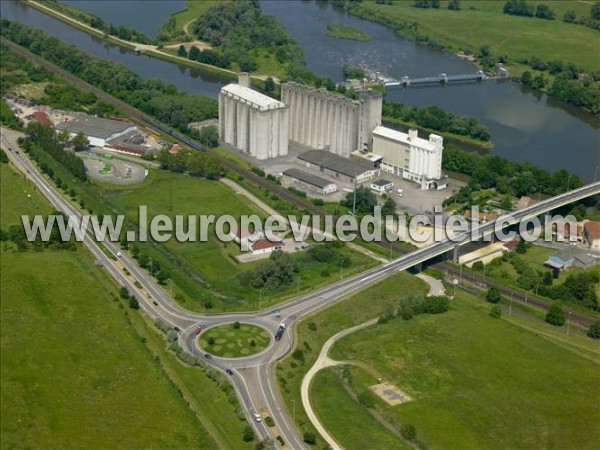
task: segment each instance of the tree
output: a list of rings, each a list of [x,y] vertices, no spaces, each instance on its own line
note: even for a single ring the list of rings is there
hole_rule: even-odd
[[[169,277],[169,275],[165,272],[161,270],[156,275],[156,277],[158,284],[163,285],[165,284]]]
[[[416,427],[411,424],[407,424],[401,428],[401,434],[406,440],[411,441],[415,441],[417,436]]]
[[[244,430],[243,434],[243,438],[242,436],[244,442],[251,442],[254,440],[255,436],[253,429],[249,426],[247,426]]]
[[[525,254],[527,251],[527,245],[525,240],[524,239],[520,239],[517,244],[515,251],[520,254]]]
[[[460,0],[450,0],[448,3],[448,9],[451,10],[460,10]]]
[[[593,339],[600,339],[600,321],[595,321],[589,328],[587,332],[587,336]]]
[[[208,345],[214,345],[215,341],[215,340],[212,336],[210,338],[209,336],[207,343],[208,341]]]
[[[524,0],[508,0],[505,4],[502,11],[506,14],[522,16],[531,17],[534,15],[534,7],[530,5]]]
[[[123,285],[120,289],[120,296],[122,299],[126,299],[129,298],[130,294],[128,288],[124,286]]]
[[[310,445],[315,445],[317,441],[315,433],[311,432],[305,432],[303,436],[303,438],[304,442]]]
[[[490,313],[489,313],[492,318],[500,318],[502,314],[501,308],[499,306],[495,305],[490,309]]]
[[[57,138],[60,143],[64,146],[68,143],[70,139],[70,135],[68,131],[69,130],[63,129],[57,134]]]
[[[595,2],[591,9],[591,14],[590,12],[591,17],[595,20],[600,20],[600,2]]]
[[[233,324],[233,328],[236,329],[240,329],[241,325],[239,321],[237,321]]]
[[[186,58],[188,57],[188,53],[184,45],[180,45],[177,52],[178,56]]]
[[[139,303],[136,297],[134,296],[130,296],[129,299],[129,306],[130,308],[135,310],[139,309]]]
[[[472,266],[472,270],[478,272],[483,272],[485,268],[485,266],[483,262],[481,261],[476,261]]]
[[[491,303],[495,303],[493,304],[499,303],[501,299],[501,295],[499,291],[496,287],[490,287],[487,292],[486,295],[486,300]]]
[[[553,304],[550,308],[546,316],[545,321],[550,324],[556,326],[560,326],[564,325],[565,321],[565,315],[563,310],[557,304]]]
[[[574,23],[576,20],[576,14],[574,10],[566,10],[564,14],[562,20],[567,23]]]
[[[72,138],[71,142],[75,151],[78,152],[82,151],[87,150],[90,144],[88,138],[80,131]]]
[[[198,139],[202,144],[212,148],[217,147],[219,143],[219,136],[218,131],[216,126],[212,125],[208,126],[204,126],[199,132],[199,136]]]
[[[430,8],[430,4],[429,0],[414,0],[414,6],[418,8]]]
[[[542,281],[545,286],[551,286],[553,281],[553,276],[551,271],[545,271],[543,277],[542,276]]]
[[[430,0],[431,8],[439,9],[440,7],[440,1],[438,0]]]
[[[359,215],[369,214],[373,212],[375,207],[377,203],[375,196],[372,191],[368,188],[364,186],[361,186],[356,189],[356,213]],[[347,194],[344,204],[347,207],[352,211],[354,206],[354,191]]]
[[[273,92],[275,88],[275,84],[273,79],[270,75],[265,81],[265,86],[264,88],[266,92]]]
[[[396,204],[393,198],[389,197],[384,203],[382,207],[381,212],[382,216],[392,215],[395,214],[396,208]]]
[[[530,71],[525,71],[522,75],[520,80],[523,85],[529,86],[531,83],[532,79],[532,75]]]
[[[189,51],[188,58],[191,60],[197,61],[200,57],[201,52],[196,46],[192,46]]]
[[[546,4],[541,3],[537,5],[535,15],[538,19],[539,18],[550,20],[554,20],[555,18],[555,14],[553,10]]]

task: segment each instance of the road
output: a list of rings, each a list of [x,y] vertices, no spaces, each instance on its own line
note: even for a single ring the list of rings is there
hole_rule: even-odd
[[[362,290],[398,271],[405,270],[441,254],[452,251],[457,244],[450,241],[443,241],[422,249],[405,254],[397,259],[287,302],[279,307],[280,317],[267,310],[252,314],[244,313],[213,315],[208,316],[188,311],[177,305],[146,271],[140,268],[126,252],[114,260],[107,256],[89,233],[82,242],[116,281],[136,295],[143,311],[154,319],[160,318],[172,326],[180,329],[179,342],[183,349],[204,360],[207,364],[222,370],[231,369],[234,373],[230,378],[246,414],[258,435],[262,439],[280,434],[288,446],[295,449],[306,448],[284,407],[277,390],[272,366],[294,347],[294,329],[299,320]],[[209,360],[204,357],[204,352],[198,347],[195,332],[199,322],[207,328],[236,321],[249,323],[262,327],[274,336],[280,322],[286,323],[286,330],[280,342],[273,341],[267,349],[258,354],[233,360],[215,357]],[[2,130],[2,142],[12,163],[27,176],[48,199],[55,208],[67,215],[79,219],[81,215],[79,211],[50,185],[26,156],[17,148],[15,132]],[[536,204],[515,214],[515,219],[520,220],[542,213],[600,192],[600,183],[595,183]],[[264,422],[257,423],[252,418],[252,413],[266,410],[275,421],[277,433],[271,436]],[[121,250],[115,243],[103,242],[104,246],[116,256]],[[479,235],[487,234],[495,227],[493,222],[479,227]],[[140,290],[133,284],[136,280],[142,285]],[[131,273],[130,277],[125,274],[124,267]]]

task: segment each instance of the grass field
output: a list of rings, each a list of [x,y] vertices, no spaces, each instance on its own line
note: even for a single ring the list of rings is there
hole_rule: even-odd
[[[206,351],[214,355],[227,358],[243,357],[258,353],[263,350],[269,345],[270,341],[268,333],[259,327],[247,324],[240,324],[240,328],[235,328],[234,324],[230,324],[212,328],[202,334],[199,340],[201,347]],[[210,343],[211,339],[215,342]]]
[[[311,385],[310,391],[313,407],[321,422],[327,430],[337,428],[341,422],[344,427],[344,433],[334,435],[335,439],[346,449],[397,449],[406,450],[412,448],[391,432],[383,427],[362,405],[352,398],[333,369],[329,368],[322,371],[317,374]]]
[[[50,213],[52,209],[45,199],[37,190],[32,183],[25,179],[21,173],[8,164],[2,163],[0,166],[0,197],[1,201],[0,218],[0,226],[4,231],[11,225],[21,224],[21,220],[20,215],[25,214],[33,215],[40,214],[44,215]]]
[[[451,11],[447,9],[447,2],[442,0],[440,9],[425,9],[412,7],[413,2],[405,1],[397,1],[390,5],[381,5],[374,2],[362,2],[356,12],[362,16],[375,14],[380,15],[379,21],[390,20],[400,24],[417,23],[420,34],[432,37],[458,51],[469,48],[477,52],[480,46],[485,44],[489,45],[494,55],[508,54],[511,60],[508,64],[509,69],[515,68],[514,60],[536,56],[544,61],[561,60],[574,63],[587,71],[598,70],[600,66],[600,58],[590,56],[598,54],[598,32],[584,26],[564,23],[561,19],[563,13],[568,9],[574,9],[579,17],[588,16],[593,2],[563,1],[543,2],[549,4],[557,14],[557,20],[546,20],[508,15],[501,13],[505,1],[461,1],[461,11]]]
[[[237,218],[244,214],[256,214],[260,217],[266,217],[265,213],[258,209],[245,198],[238,195],[222,183],[153,169],[144,183],[136,186],[94,185],[92,189],[95,196],[111,211],[121,211],[136,222],[138,205],[148,205],[148,217],[158,214],[177,215],[219,215],[229,214]],[[240,253],[239,245],[234,242],[226,243],[220,242],[215,236],[211,225],[208,242],[182,242],[172,239],[162,245],[177,262],[176,267],[170,271],[176,291],[185,302],[185,306],[192,309],[202,308],[202,300],[209,297],[215,306],[226,308],[254,308],[258,305],[259,291],[241,283],[240,273],[257,268],[263,262],[259,261],[243,264],[239,263],[232,257]],[[336,263],[316,263],[306,253],[293,255],[299,264],[302,290],[315,288],[336,280],[340,271]],[[373,266],[374,260],[348,249],[341,249],[344,255],[353,261],[347,273]],[[296,293],[297,283],[274,291],[263,290],[263,306]],[[159,246],[146,244],[143,251],[155,258],[161,258]]]
[[[158,362],[153,359],[129,324],[113,283],[94,265],[91,257],[81,251],[48,251],[37,253],[1,253],[2,339],[2,448],[43,448],[147,448],[160,447],[187,448],[191,447],[216,448],[216,444],[180,397],[173,385],[164,377]]]
[[[296,406],[296,423],[301,432],[314,430],[301,405],[300,386],[305,373],[312,365],[316,359],[321,347],[327,339],[339,331],[364,322],[380,315],[388,305],[396,305],[400,299],[415,293],[423,293],[427,292],[426,284],[419,279],[406,273],[402,272],[338,304],[302,321],[297,327],[297,348],[301,353],[294,352],[288,357],[279,363],[277,367],[277,381],[282,392],[282,396],[288,407],[288,411],[292,411],[292,399]],[[321,448],[324,442],[321,438],[317,438],[317,447]]]
[[[600,436],[600,430],[587,424],[599,422],[600,378],[598,359],[583,357],[569,348],[557,345],[515,325],[488,317],[489,305],[460,293],[448,313],[435,316],[420,316],[408,322],[399,319],[358,332],[339,341],[332,351],[332,358],[359,360],[379,373],[381,377],[408,393],[414,400],[402,406],[391,407],[377,399],[377,408],[391,423],[416,425],[418,437],[430,448],[595,448]],[[334,436],[343,435],[347,430],[339,423],[336,429],[330,429]]]

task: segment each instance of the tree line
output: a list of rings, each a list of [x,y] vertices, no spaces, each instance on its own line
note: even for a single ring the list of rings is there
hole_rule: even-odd
[[[63,166],[76,178],[83,182],[87,181],[87,176],[83,160],[72,153],[65,150],[55,131],[51,128],[32,121],[27,126],[25,130],[26,134],[26,138],[20,138],[19,142],[23,149],[32,156],[34,160],[38,161],[39,159],[37,152],[41,151],[48,154],[56,161]]]
[[[500,157],[487,155],[483,156],[475,153],[462,151],[448,146],[443,152],[442,165],[443,169],[471,176],[469,183],[460,190],[454,200],[460,201],[460,198],[469,199],[472,192],[482,189],[494,188],[501,194],[509,194],[517,196],[532,195],[539,193],[549,196],[554,196],[564,192],[568,189],[573,189],[583,185],[579,176],[570,173],[563,169],[557,171],[553,173],[528,163],[513,162]]]
[[[223,176],[225,171],[222,165],[216,156],[207,153],[183,149],[176,153],[170,153],[168,150],[164,149],[160,151],[157,159],[160,164],[162,169],[180,173],[187,173],[193,176],[197,176],[212,179],[217,179]]]
[[[382,115],[385,117],[397,118],[405,122],[413,122],[421,127],[433,129],[442,132],[447,132],[459,135],[468,136],[478,140],[488,142],[491,136],[489,128],[480,122],[475,117],[469,116],[464,116],[445,111],[439,107],[434,105],[428,106],[415,106],[385,101],[383,103]]]
[[[551,20],[556,19],[556,12],[546,3],[540,3],[535,6],[524,0],[508,0],[503,7],[503,13],[505,14],[528,17],[534,17],[542,19]],[[562,21],[568,23],[580,24],[593,29],[600,30],[600,2],[595,2],[591,7],[589,15],[583,17],[577,18],[576,12],[572,9],[566,10],[562,17]]]
[[[188,131],[187,126],[189,122],[204,120],[217,117],[218,110],[216,101],[205,97],[181,92],[172,84],[167,84],[155,79],[146,80],[120,64],[87,54],[71,44],[67,44],[52,36],[47,35],[37,28],[30,27],[1,18],[0,36],[1,35],[26,48],[48,61],[53,63],[93,85],[131,105],[184,132]]]

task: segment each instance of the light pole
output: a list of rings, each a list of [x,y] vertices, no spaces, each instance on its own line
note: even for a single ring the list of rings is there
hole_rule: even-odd
[[[262,300],[262,292],[263,288],[260,288],[259,299],[259,312],[262,308],[261,306]]]
[[[457,286],[459,282],[458,279],[455,278],[453,281],[453,293],[452,298],[453,300],[455,296],[456,286]]]
[[[301,278],[299,276],[297,279],[297,296],[299,296],[299,292],[300,282]]]
[[[513,298],[513,294],[511,291],[511,294],[509,306],[509,316],[512,315],[512,304]]]
[[[295,399],[291,398],[291,401],[293,405],[293,420],[295,424],[296,419],[296,415],[295,413],[296,409],[295,404],[296,406]]]
[[[340,260],[340,280],[344,279],[343,278],[342,271],[342,260]]]
[[[594,175],[594,182],[598,181],[597,180],[597,177],[598,169],[600,169],[600,166],[596,166],[595,168]]]
[[[459,284],[462,284],[462,264],[461,262],[460,267],[459,280]]]
[[[569,335],[570,329],[570,323],[571,315],[571,311],[568,311],[567,322],[567,326],[566,331],[568,336]]]

